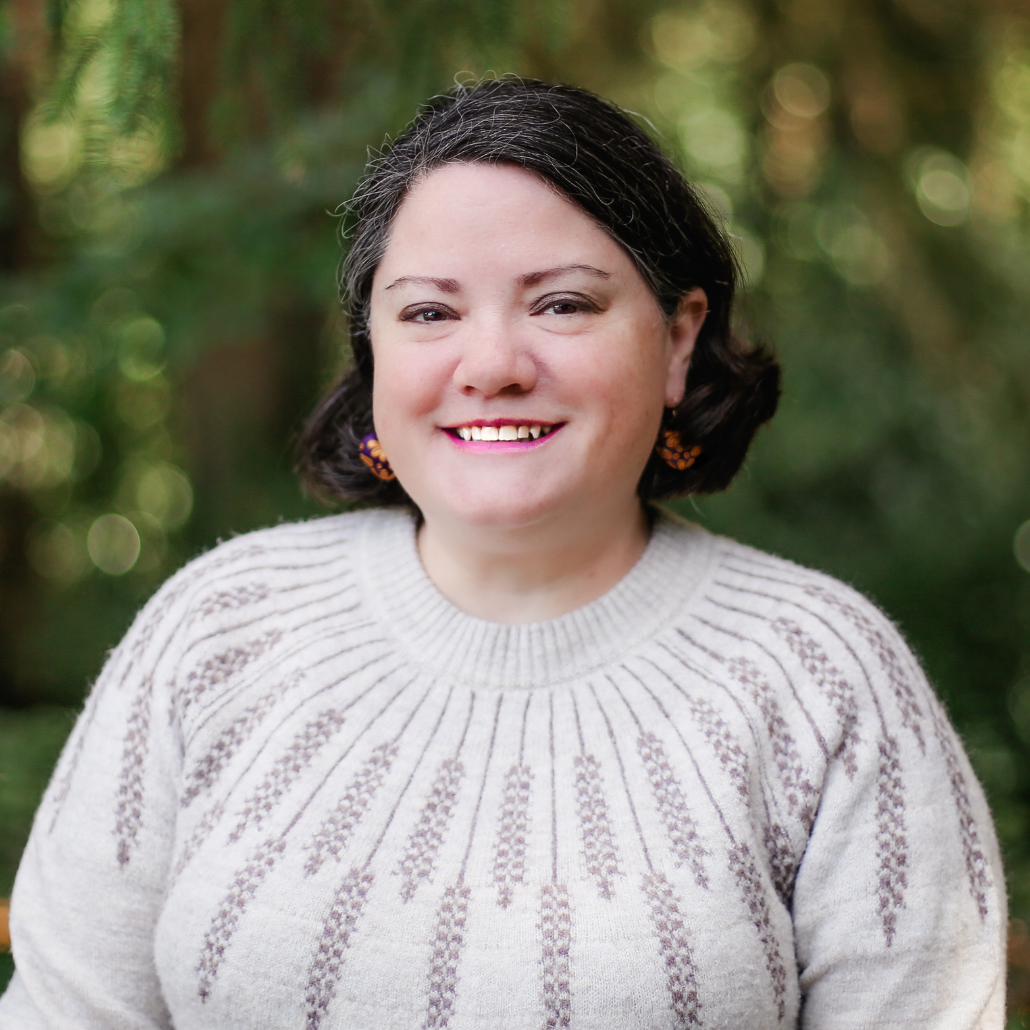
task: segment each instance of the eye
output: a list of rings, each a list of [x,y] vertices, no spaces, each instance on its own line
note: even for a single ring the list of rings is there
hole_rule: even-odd
[[[566,316],[596,311],[598,307],[587,298],[575,295],[571,296],[553,296],[542,298],[533,312],[536,315],[549,314],[553,315]]]
[[[402,313],[401,318],[404,321],[426,324],[444,321],[454,317],[452,313],[446,309],[439,307],[424,307],[419,309],[409,310]]]

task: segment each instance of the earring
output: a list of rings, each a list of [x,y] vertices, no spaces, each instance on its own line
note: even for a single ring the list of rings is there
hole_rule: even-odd
[[[359,447],[359,454],[362,461],[377,478],[385,482],[395,479],[395,474],[390,466],[389,462],[375,433],[374,432],[365,436],[361,441]]]
[[[666,429],[662,431],[662,437],[656,445],[655,449],[661,458],[674,469],[682,471],[692,466],[703,449],[701,445],[688,446],[683,444],[679,436],[674,430]]]

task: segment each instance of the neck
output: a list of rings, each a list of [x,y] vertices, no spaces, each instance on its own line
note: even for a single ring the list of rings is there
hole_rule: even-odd
[[[492,622],[515,625],[554,619],[592,602],[610,590],[633,568],[646,547],[650,532],[648,518],[635,496],[631,502],[615,509],[567,515],[541,524],[511,528],[469,526],[427,517],[417,537],[420,557],[427,574],[444,597],[467,614]]]

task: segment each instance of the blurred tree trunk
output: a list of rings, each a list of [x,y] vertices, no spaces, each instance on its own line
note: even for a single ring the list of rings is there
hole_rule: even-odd
[[[44,250],[35,214],[35,205],[22,170],[20,147],[22,131],[33,100],[34,79],[40,75],[47,53],[48,44],[43,0],[8,0],[3,11],[11,34],[10,48],[0,64],[0,274],[9,275],[24,272],[40,262]],[[27,533],[34,516],[27,498],[0,483],[0,704],[27,703],[26,684],[18,682],[17,656],[24,629],[38,618],[39,582],[26,560]],[[0,336],[0,360],[7,348]]]
[[[23,126],[31,107],[34,78],[40,74],[46,56],[47,40],[44,0],[7,0],[3,10],[12,37],[10,47],[0,66],[0,273],[12,273],[29,267],[39,254],[40,243],[35,215],[35,206],[23,174],[20,156],[20,143]]]
[[[181,45],[179,94],[182,143],[179,165],[186,169],[214,165],[221,156],[211,122],[211,108],[220,91],[222,49],[226,8],[225,0],[181,0]]]

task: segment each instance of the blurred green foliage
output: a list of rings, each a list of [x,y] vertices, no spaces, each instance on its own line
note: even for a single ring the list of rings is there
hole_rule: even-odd
[[[349,194],[367,152],[456,75],[511,71],[574,82],[600,91],[652,122],[725,220],[750,279],[740,329],[773,342],[787,367],[784,405],[730,492],[678,506],[715,529],[841,576],[872,596],[902,624],[950,709],[991,798],[1007,860],[1014,917],[1030,918],[1030,352],[1030,9],[1004,0],[561,0],[270,0],[258,5],[239,0],[0,0],[0,706],[0,897],[7,891],[32,810],[82,692],[142,600],[183,560],[227,534],[316,512],[289,474],[289,441],[305,411],[346,358],[335,293],[339,222],[330,215]],[[1013,985],[1013,1026],[1030,1012],[1030,949]]]
[[[31,709],[16,711],[0,709],[0,898],[9,898],[19,858],[31,826],[35,809],[65,740],[73,724],[75,713],[73,709],[48,706],[38,706]],[[0,991],[5,986],[13,971],[10,954],[0,952]]]
[[[0,710],[0,823],[4,831],[0,839],[0,897],[9,897],[15,868],[20,855],[21,846],[31,826],[41,787],[45,783],[74,720],[74,712],[68,709],[41,706],[28,711]]]

